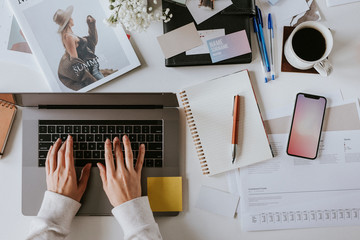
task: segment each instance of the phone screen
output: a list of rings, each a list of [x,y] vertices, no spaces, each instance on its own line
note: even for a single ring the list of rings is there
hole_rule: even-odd
[[[287,149],[287,153],[290,155],[302,157],[310,159],[314,159],[317,157],[317,153],[319,144],[323,121],[326,105],[327,100],[324,97],[301,93],[298,93],[295,104],[292,122]]]

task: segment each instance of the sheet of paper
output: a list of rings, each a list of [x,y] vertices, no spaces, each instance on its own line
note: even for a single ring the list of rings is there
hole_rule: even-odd
[[[360,114],[359,105],[356,100],[350,100],[346,101],[343,101],[342,104],[332,104],[326,109],[325,113],[323,129],[325,131],[332,131],[355,130],[360,130],[360,121],[359,123]],[[266,129],[268,133],[278,134],[289,133],[292,116],[293,106],[289,106],[285,107],[276,111],[268,112],[264,117],[264,124]]]
[[[241,205],[241,217],[244,230],[249,231],[277,229],[335,226],[360,224],[359,212],[360,208],[360,151],[360,130],[340,131],[323,132],[319,152],[319,157],[315,160],[309,160],[291,157],[285,154],[288,134],[273,134],[269,136],[276,157],[265,162],[245,168],[240,170],[241,194],[242,198]]]
[[[225,29],[214,29],[210,30],[202,30],[198,31],[200,38],[201,39],[203,44],[197,47],[190,50],[186,51],[186,55],[192,55],[205,54],[209,54],[209,50],[207,46],[207,41],[214,38],[224,36],[225,34]]]
[[[174,30],[162,35],[157,38],[161,48],[164,54],[165,58],[169,58],[173,56],[177,55],[183,52],[194,48],[198,46],[202,45],[202,42],[196,28],[194,23],[189,23],[189,24]]]
[[[37,67],[36,62],[26,41],[22,34],[21,30],[16,20],[8,6],[5,0],[0,0],[0,60],[9,61],[36,69]]]
[[[238,169],[234,169],[236,170],[233,170],[226,172],[226,176],[229,189],[229,193],[236,196],[240,196],[240,190],[239,186],[240,176],[238,173]],[[240,218],[241,211],[240,206],[240,204],[238,204],[236,211],[236,217],[234,218]],[[240,200],[238,201],[241,201],[241,197]]]
[[[202,7],[200,3],[206,1],[210,2],[212,0],[187,0],[186,5],[189,11],[197,24],[199,24],[213,16],[224,9],[233,4],[231,0],[217,0],[213,1],[214,9],[212,9],[208,7]]]
[[[266,16],[266,24],[267,22],[267,17],[268,13],[271,13],[274,21],[278,26],[279,28],[279,25],[289,25],[292,18],[293,17],[299,14],[304,13],[308,10],[309,10],[309,6],[306,1],[307,0],[282,0],[273,6],[265,0],[259,0],[260,5],[262,12],[262,13],[264,20]],[[286,21],[286,24],[283,22]]]
[[[309,10],[304,13],[302,13],[297,15],[291,20],[290,25],[295,27],[301,23],[302,23],[306,21],[320,21],[321,19],[321,15],[320,10],[317,4],[314,0],[306,0],[309,7]]]
[[[214,63],[228,59],[238,56],[246,54],[251,52],[251,50],[247,36],[245,30],[235,32],[224,36],[208,40],[207,43],[209,50],[212,62]]]
[[[327,6],[329,7],[341,5],[350,3],[359,2],[360,0],[326,0]]]
[[[151,208],[155,212],[182,211],[182,177],[147,177],[147,186],[148,196]]]
[[[236,211],[239,201],[239,195],[234,195],[229,193],[205,186],[201,186],[198,198],[196,202],[195,207],[206,211],[225,216],[233,218],[235,215]]]

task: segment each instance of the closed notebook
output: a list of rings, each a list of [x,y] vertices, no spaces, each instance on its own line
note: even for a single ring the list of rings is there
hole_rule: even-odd
[[[0,99],[0,158],[1,158],[4,152],[5,147],[10,131],[13,122],[15,117],[16,109],[15,105],[9,102]]]
[[[254,93],[249,76],[247,71],[245,70],[187,88],[178,94],[184,107],[189,128],[192,135],[203,174],[209,176],[221,173],[236,168],[243,167],[269,159],[273,157],[270,145],[267,137]],[[238,137],[238,142],[236,154],[236,161],[232,165],[232,150],[231,146],[232,128],[232,119],[233,103],[235,95],[240,95],[240,117]]]

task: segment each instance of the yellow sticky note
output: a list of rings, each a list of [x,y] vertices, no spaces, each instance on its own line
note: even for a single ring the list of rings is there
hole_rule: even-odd
[[[147,191],[150,204],[152,211],[155,212],[182,211],[182,177],[147,177]]]

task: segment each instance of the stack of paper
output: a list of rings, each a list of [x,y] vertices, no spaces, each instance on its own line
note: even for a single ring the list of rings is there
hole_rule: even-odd
[[[265,122],[271,133],[269,139],[276,157],[270,160],[237,171],[239,180],[238,185],[241,198],[241,219],[243,230],[248,231],[295,228],[355,225],[360,225],[360,148],[360,132],[359,105],[357,101],[352,101],[337,106],[333,106],[327,109],[324,126],[324,131],[322,135],[318,158],[314,160],[309,160],[286,156],[286,149],[288,137],[288,130],[290,126],[291,116],[287,115],[266,121]]]

